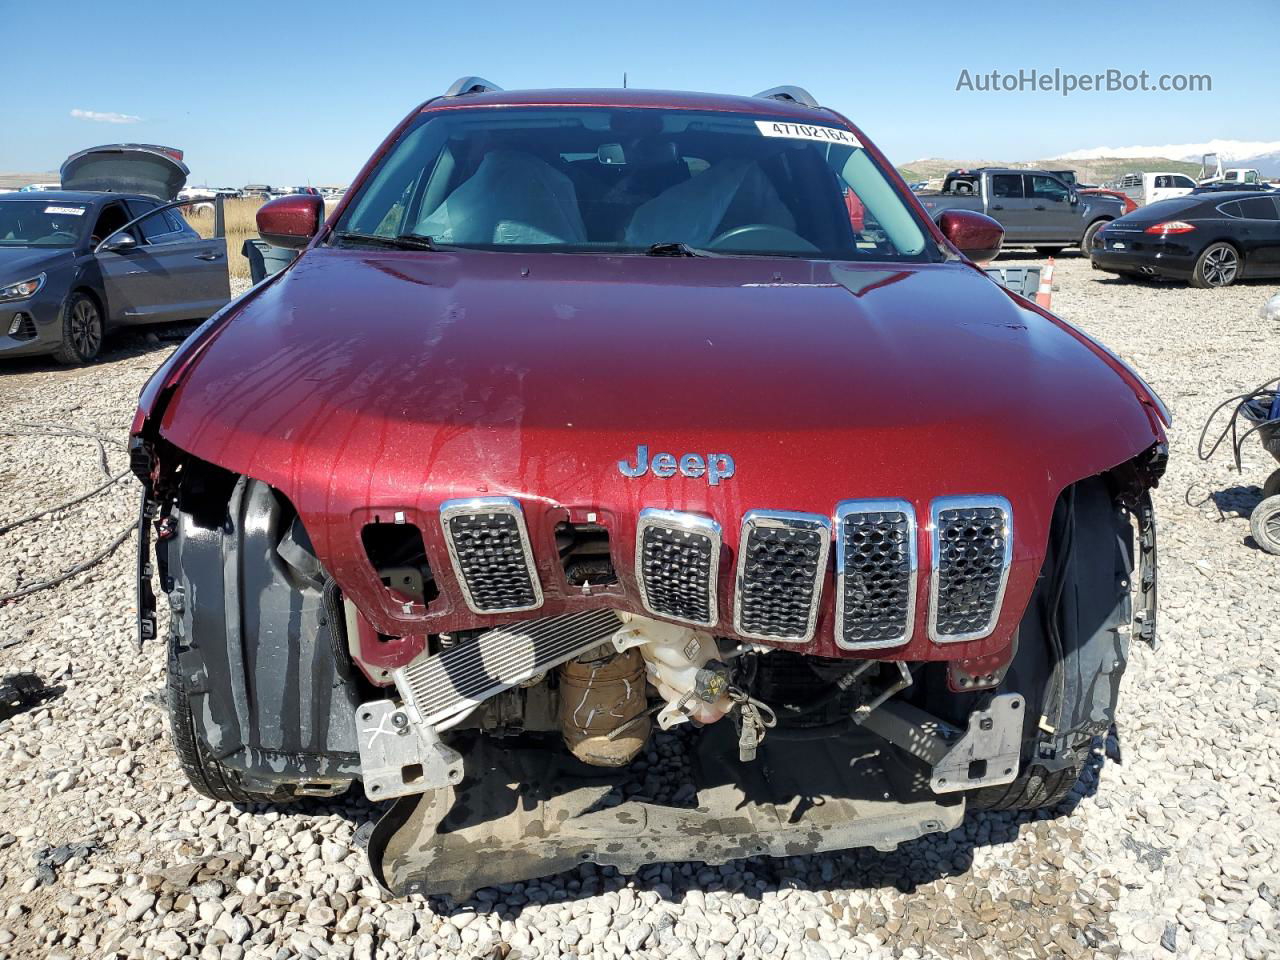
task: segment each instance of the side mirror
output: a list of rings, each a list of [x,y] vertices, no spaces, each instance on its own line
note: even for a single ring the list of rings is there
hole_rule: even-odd
[[[102,251],[120,253],[128,253],[137,248],[137,242],[133,234],[122,232],[109,237],[97,247],[96,253]]]
[[[950,210],[942,213],[937,222],[944,236],[965,256],[975,261],[982,262],[992,260],[1000,253],[1005,231],[998,221],[983,214],[967,210]]]
[[[259,232],[263,240],[274,246],[298,249],[305,247],[318,232],[323,221],[324,209],[323,197],[303,194],[285,196],[269,201],[257,211],[256,220]]]
[[[1077,193],[1073,189],[1068,195],[1069,203],[1074,206],[1079,202],[1079,198]]]

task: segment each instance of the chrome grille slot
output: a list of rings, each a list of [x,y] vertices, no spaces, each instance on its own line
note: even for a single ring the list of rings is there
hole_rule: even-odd
[[[826,517],[810,514],[754,510],[744,516],[740,539],[735,594],[734,631],[745,638],[804,643],[813,638],[830,543],[830,522]]]
[[[392,674],[401,695],[414,706],[423,723],[435,724],[610,639],[621,623],[615,611],[602,609],[512,624],[486,632],[472,640],[438,654],[421,656]]]
[[[714,626],[718,620],[717,589],[721,535],[720,526],[709,518],[693,514],[649,508],[641,511],[637,526],[635,571],[642,602],[647,611],[658,616],[706,627]]]
[[[516,500],[505,497],[445,501],[441,506],[440,517],[452,565],[468,607],[475,613],[507,613],[533,609],[542,605],[543,597],[521,508]]]
[[[1010,503],[1003,497],[984,495],[940,498],[931,504],[931,540],[933,568],[931,581],[930,634],[936,642],[957,642],[985,637],[993,630],[999,615],[1012,557],[1012,515]]]
[[[841,502],[836,509],[836,644],[846,650],[898,646],[909,641],[913,632],[915,607],[917,566],[916,521],[913,506],[902,500],[862,500]]]

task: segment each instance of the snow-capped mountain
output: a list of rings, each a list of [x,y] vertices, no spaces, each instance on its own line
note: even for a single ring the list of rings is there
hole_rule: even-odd
[[[1166,157],[1172,159],[1198,162],[1206,153],[1217,153],[1225,165],[1236,166],[1261,166],[1257,161],[1268,160],[1273,163],[1280,162],[1280,141],[1249,141],[1225,139],[1217,139],[1201,143],[1129,146],[1116,147],[1106,146],[1084,149],[1062,154],[1060,158],[1078,160],[1104,157],[1115,158],[1133,158]]]

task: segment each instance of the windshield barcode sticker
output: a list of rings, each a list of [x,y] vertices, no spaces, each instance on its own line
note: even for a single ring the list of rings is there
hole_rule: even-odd
[[[845,129],[796,123],[773,121],[756,121],[757,128],[764,136],[797,139],[840,144],[856,147],[863,146],[851,131]]]
[[[84,214],[86,208],[80,207],[56,206],[47,206],[44,210],[44,214],[80,216]]]

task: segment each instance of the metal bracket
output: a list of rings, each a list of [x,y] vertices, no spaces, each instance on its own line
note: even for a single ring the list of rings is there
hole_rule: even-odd
[[[137,529],[136,586],[136,638],[140,650],[148,640],[154,640],[157,633],[156,598],[152,583],[153,569],[151,558],[150,527],[158,512],[158,504],[149,498],[149,490],[144,490],[141,499]]]
[[[365,794],[370,800],[380,801],[453,785],[461,782],[464,773],[462,756],[444,744],[432,726],[412,723],[408,712],[389,699],[362,703],[357,712],[359,749]]]
[[[1154,511],[1149,490],[1143,492],[1137,510],[1139,542],[1139,596],[1142,604],[1134,619],[1139,638],[1148,643],[1153,650],[1158,649],[1159,643],[1157,632],[1158,591],[1157,576],[1158,558],[1157,535]]]
[[[974,710],[970,715],[968,729],[964,732],[912,705],[900,700],[888,701],[862,721],[863,726],[931,766],[930,787],[934,793],[947,793],[1012,782],[1019,770],[1025,700],[1021,695],[1010,693],[994,697],[986,708]]]

